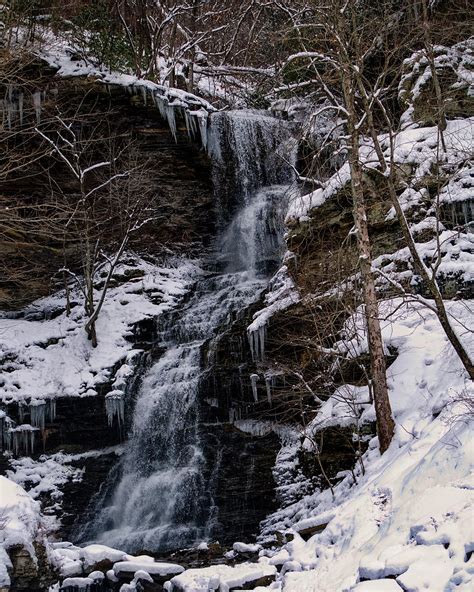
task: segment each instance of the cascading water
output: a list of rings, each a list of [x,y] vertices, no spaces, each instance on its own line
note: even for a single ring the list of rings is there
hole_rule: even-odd
[[[213,113],[207,141],[207,150],[213,164],[213,179],[216,190],[216,199],[218,204],[220,221],[226,224],[243,204],[248,205],[251,199],[261,188],[276,185],[288,185],[293,181],[296,156],[296,144],[289,125],[260,111],[247,110]]]
[[[281,254],[282,224],[288,186],[261,187],[265,182],[291,181],[292,169],[274,151],[290,138],[290,133],[283,123],[254,113],[231,112],[212,116],[209,136],[210,152],[214,162],[218,203],[222,204],[224,189],[222,182],[228,168],[223,155],[225,151],[234,155],[231,165],[235,174],[232,191],[241,206],[217,239],[214,258],[208,262],[209,269],[197,283],[192,298],[166,322],[162,321],[159,347],[166,351],[149,369],[142,383],[137,397],[130,438],[121,465],[121,478],[108,504],[98,512],[92,525],[87,527],[82,537],[99,540],[126,550],[144,549],[158,551],[185,547],[211,536],[217,512],[213,497],[212,475],[205,471],[205,457],[200,435],[199,385],[206,368],[205,346],[227,328],[238,314],[258,299]],[[223,212],[222,219],[229,217]]]

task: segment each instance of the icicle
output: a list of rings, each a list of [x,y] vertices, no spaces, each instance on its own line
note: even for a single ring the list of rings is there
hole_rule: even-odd
[[[18,404],[18,413],[19,423],[22,424],[24,423],[25,415],[25,409],[26,405],[23,401],[19,401]]]
[[[190,112],[186,109],[184,109],[184,114],[187,131],[189,139],[192,141],[195,139],[198,129],[196,122],[196,117],[194,113]]]
[[[248,339],[251,351],[252,359],[255,362],[263,362],[265,358],[265,349],[266,329],[266,325],[262,323],[257,329],[248,331]]]
[[[6,427],[7,419],[6,414],[5,412],[0,410],[0,450],[3,450],[5,446],[6,434]]]
[[[229,407],[229,421],[230,423],[234,423],[235,419],[235,409],[231,407],[230,409]]]
[[[47,415],[47,421],[50,423],[54,422],[54,421],[56,417],[56,406],[57,404],[56,399],[49,399],[47,403],[46,413]]]
[[[270,405],[272,404],[272,387],[273,383],[272,376],[267,375],[266,377],[265,375],[265,382],[266,386],[267,400]]]
[[[208,142],[208,112],[202,109],[195,113],[195,117],[197,118],[198,122],[201,139],[202,147],[203,145],[204,150],[207,150]]]
[[[258,402],[258,395],[257,388],[258,374],[251,374],[250,377],[252,388],[253,397],[255,402]]]
[[[39,429],[28,424],[24,424],[8,430],[8,442],[7,446],[10,451],[11,449],[16,457],[23,453],[26,456],[33,454],[35,447],[35,437]]]
[[[155,95],[155,103],[159,111],[162,118],[167,122],[171,132],[175,141],[177,141],[177,129],[175,115],[174,107],[170,106],[167,97],[165,97],[156,93]]]
[[[32,98],[33,106],[35,111],[37,123],[38,124],[40,123],[41,115],[41,93],[40,91],[36,91],[32,94]]]
[[[21,127],[23,124],[23,102],[24,96],[22,92],[20,92],[18,96],[18,103],[19,121]]]
[[[259,352],[259,358],[263,363],[265,356],[265,346],[266,330],[266,326],[267,325],[263,324],[259,326],[258,330]]]
[[[32,400],[30,403],[30,411],[31,423],[33,426],[38,428],[43,432],[45,428],[46,406],[46,402],[43,400]]]
[[[166,104],[166,118],[168,122],[169,127],[175,141],[176,143],[177,139],[177,129],[175,115],[175,111],[173,107],[172,107],[168,104]]]
[[[118,390],[114,390],[109,393],[105,396],[105,400],[106,410],[108,420],[108,424],[111,428],[113,425],[115,417],[116,418],[119,430],[121,428],[124,422],[124,395],[123,391]]]
[[[142,86],[141,85],[141,89],[142,99],[145,107],[146,105],[147,107],[147,91],[146,87]]]

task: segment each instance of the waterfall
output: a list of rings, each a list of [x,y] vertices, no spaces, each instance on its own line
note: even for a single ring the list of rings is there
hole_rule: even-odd
[[[238,314],[258,299],[281,256],[283,219],[287,186],[272,186],[277,181],[291,181],[292,171],[284,160],[276,157],[274,151],[290,137],[285,125],[266,116],[235,112],[212,115],[209,138],[210,152],[219,175],[224,171],[223,152],[236,155],[229,165],[235,173],[231,188],[240,206],[216,240],[215,253],[205,264],[207,269],[196,285],[193,295],[179,311],[160,321],[159,349],[166,352],[149,367],[137,394],[130,436],[121,464],[120,480],[111,497],[96,514],[94,521],[78,534],[79,539],[91,538],[130,551],[141,549],[160,551],[185,547],[210,537],[218,509],[212,495],[218,468],[205,472],[206,461],[200,434],[200,415],[199,386],[206,369],[206,346],[230,326]],[[225,191],[220,178],[216,180],[216,201],[222,205]],[[109,421],[117,413],[116,402],[108,402]],[[240,409],[229,408],[229,422],[240,417]],[[269,181],[272,187],[262,187]]]
[[[265,112],[252,110],[241,110],[216,113],[211,115],[207,141],[207,149],[212,161],[214,182],[216,188],[221,220],[226,222],[242,204],[247,202],[260,188],[276,185],[289,185],[294,179],[293,166],[296,160],[297,146],[292,133],[291,125],[270,116]]]

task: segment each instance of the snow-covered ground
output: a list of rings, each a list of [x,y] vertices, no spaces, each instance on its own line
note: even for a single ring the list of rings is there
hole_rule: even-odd
[[[369,442],[369,448],[355,470],[356,484],[351,474],[343,475],[332,496],[331,490],[319,491],[276,513],[267,520],[263,530],[290,529],[295,538],[283,548],[288,553],[278,584],[285,592],[397,591],[466,592],[472,589],[474,566],[471,554],[474,549],[473,505],[474,501],[472,415],[465,401],[474,395],[474,389],[454,351],[447,341],[434,314],[416,303],[407,304],[398,299],[385,302],[381,311],[386,318],[383,327],[384,343],[398,349],[398,357],[388,370],[390,395],[396,422],[395,436],[388,451],[380,457],[376,437]],[[361,412],[361,421],[374,419],[374,411],[366,388],[337,390],[321,409],[311,426],[314,431],[328,425],[353,423],[354,402]],[[450,302],[449,310],[465,343],[473,354],[474,305],[472,301]],[[354,337],[338,344],[353,356],[366,349],[362,316],[359,311],[347,325]],[[324,530],[305,541],[296,533],[302,529],[328,523]],[[357,584],[361,579],[375,582]]]
[[[97,322],[98,348],[92,348],[84,330],[86,319],[80,296],[72,295],[79,304],[72,309],[69,317],[64,311],[54,318],[33,320],[39,312],[65,309],[65,294],[59,294],[37,301],[26,309],[24,318],[9,318],[6,314],[0,318],[0,364],[9,368],[3,373],[0,383],[0,402],[43,400],[67,396],[79,397],[96,395],[97,385],[111,380],[111,369],[121,361],[123,367],[117,371],[116,378],[125,378],[133,343],[127,339],[134,324],[143,319],[157,317],[177,305],[201,272],[195,263],[182,259],[170,260],[166,265],[155,265],[131,255],[116,271],[115,276],[120,279],[119,285],[110,288]]]

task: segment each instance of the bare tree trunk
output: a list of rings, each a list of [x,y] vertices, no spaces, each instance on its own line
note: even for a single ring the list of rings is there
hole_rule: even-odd
[[[363,174],[359,154],[359,141],[352,83],[352,78],[348,72],[343,70],[342,75],[343,91],[345,104],[348,114],[348,129],[350,138],[349,153],[349,163],[351,175],[351,185],[353,201],[353,213],[357,236],[363,295],[367,328],[375,411],[379,444],[381,453],[385,452],[389,446],[393,436],[395,426],[390,405],[386,376],[386,364],[378,312],[378,304],[375,287],[375,282],[371,267],[371,250],[362,180]]]
[[[435,303],[437,316],[448,339],[458,355],[470,378],[474,381],[474,365],[468,353],[452,326],[446,308],[445,303],[437,282],[435,269],[430,272],[419,253],[404,212],[401,206],[397,195],[394,178],[395,170],[393,137],[388,116],[386,118],[389,129],[390,143],[390,167],[388,176],[386,173],[388,168],[383,151],[378,138],[367,94],[360,74],[357,70],[354,74],[362,100],[370,134],[379,163],[381,172],[387,182],[390,198],[396,213],[406,243],[412,257],[415,269],[422,279]],[[442,130],[439,126],[441,142],[445,151]]]

